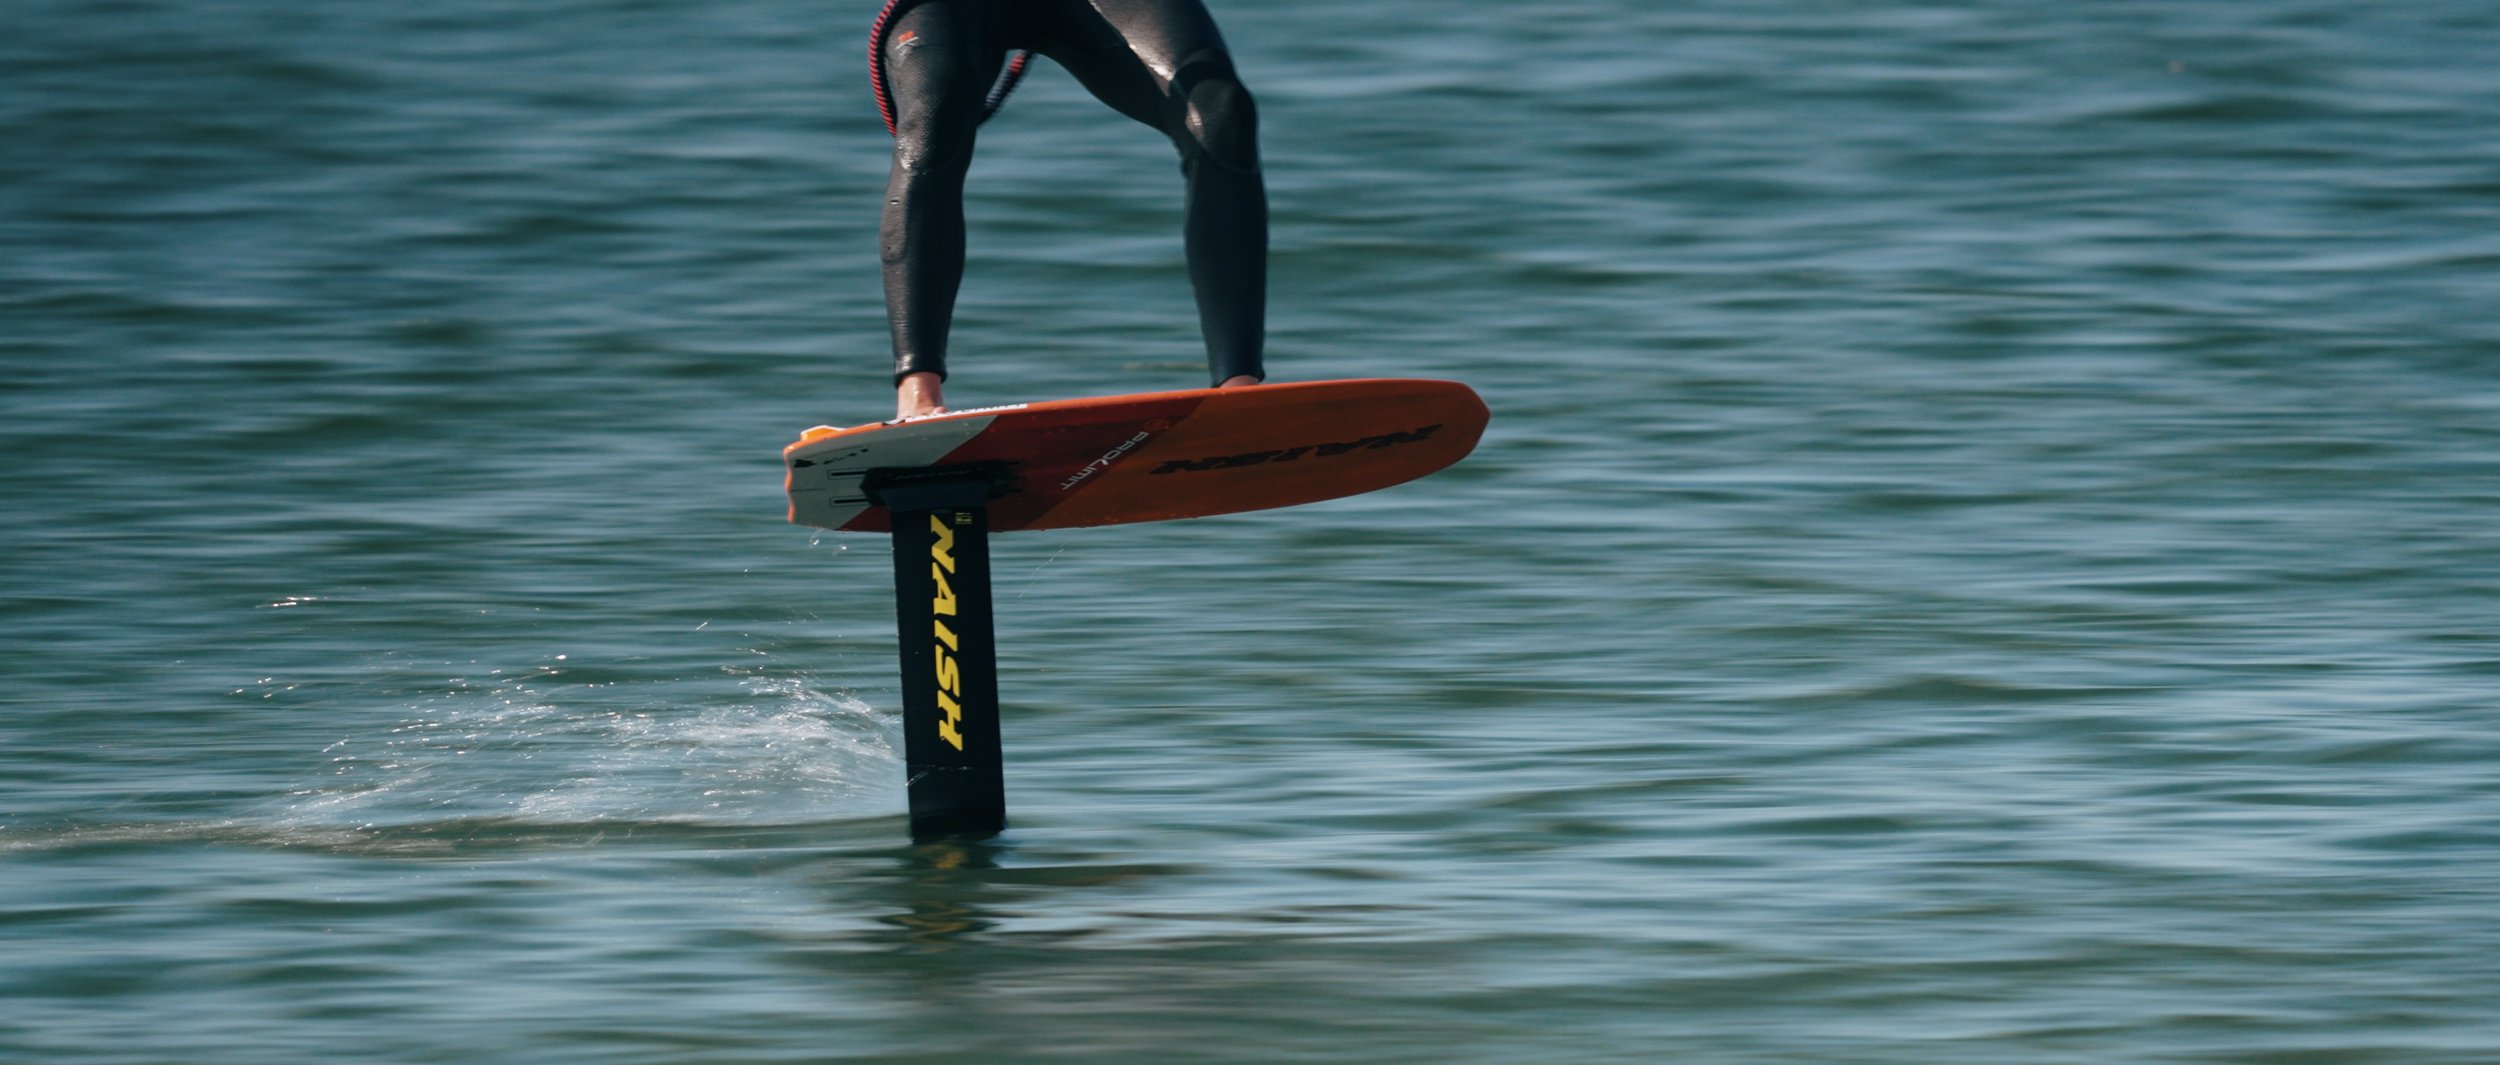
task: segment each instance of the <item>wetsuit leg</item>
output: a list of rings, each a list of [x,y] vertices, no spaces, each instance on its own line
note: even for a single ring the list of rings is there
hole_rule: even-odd
[[[884,68],[894,107],[896,146],[880,228],[881,258],[897,380],[912,372],[931,371],[943,378],[951,320],[964,269],[965,245],[963,190],[987,93],[1006,57],[986,0],[918,0],[889,24],[882,43]]]
[[[1268,232],[1266,198],[1258,161],[1255,107],[1239,78],[1211,16],[1199,0],[1053,0],[1051,25],[1030,46],[1061,63],[1096,97],[1127,116],[1163,131],[1179,149],[1187,190],[1185,245],[1214,384],[1242,374],[1262,378]]]

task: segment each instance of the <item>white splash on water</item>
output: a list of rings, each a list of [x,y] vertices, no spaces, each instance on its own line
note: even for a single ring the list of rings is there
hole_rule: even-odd
[[[552,664],[511,675],[496,670],[479,679],[450,678],[439,693],[407,707],[410,716],[377,734],[349,735],[325,748],[331,779],[292,794],[287,820],[318,825],[386,826],[471,818],[495,818],[542,824],[625,822],[762,825],[880,816],[899,810],[903,798],[899,730],[888,714],[849,694],[819,690],[806,676],[725,668],[740,694],[722,693],[718,677],[676,682],[570,681],[567,668]]]

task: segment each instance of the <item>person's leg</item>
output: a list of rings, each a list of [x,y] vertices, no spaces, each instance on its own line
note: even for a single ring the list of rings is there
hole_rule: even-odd
[[[1199,0],[1057,0],[1058,31],[1036,49],[1067,67],[1095,96],[1122,113],[1165,132],[1178,147],[1187,184],[1184,243],[1208,352],[1211,381],[1219,385],[1253,383],[1262,377],[1268,229],[1266,196],[1259,168],[1255,106],[1239,78],[1211,16]]]
[[[924,413],[943,404],[936,385],[943,379],[951,319],[964,268],[963,183],[970,164],[984,98],[1005,57],[985,23],[982,0],[919,0],[887,25],[879,45],[885,84],[892,105],[896,147],[880,229],[881,256],[898,391],[898,415]]]

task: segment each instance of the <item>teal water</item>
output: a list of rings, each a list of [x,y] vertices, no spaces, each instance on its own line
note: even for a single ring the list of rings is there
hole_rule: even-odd
[[[0,43],[0,1060],[15,1062],[916,1062],[2476,1063],[2500,1051],[2500,96],[2500,11],[2481,1],[2285,2],[1216,3],[1262,111],[1276,225],[1272,367],[1279,377],[1441,376],[1474,384],[1497,417],[1476,457],[1426,482],[1290,512],[1000,539],[996,551],[1012,831],[978,847],[905,843],[885,545],[784,525],[777,449],[804,427],[889,412],[873,238],[887,142],[863,88],[865,3],[17,1]],[[966,405],[1194,385],[1202,371],[1180,262],[1170,149],[1044,66],[984,136],[951,400]]]

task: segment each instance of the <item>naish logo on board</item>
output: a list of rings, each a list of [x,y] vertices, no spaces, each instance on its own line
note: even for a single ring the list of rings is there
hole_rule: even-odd
[[[1318,444],[1196,459],[1167,460],[1149,473],[1158,475],[1176,473],[1238,468],[1263,464],[1296,461],[1307,455],[1313,457],[1332,457],[1359,450],[1379,449],[1424,441],[1443,426],[1436,424],[1406,431],[1382,434],[1351,441]]]
[[[1151,436],[1152,432],[1140,432],[1090,463],[1074,475],[1060,483],[1060,491],[1067,491],[1108,467]]]
[[[963,694],[961,667],[950,652],[960,653],[960,640],[944,620],[957,614],[958,600],[948,578],[957,570],[951,553],[954,543],[953,530],[934,512],[929,515],[930,526],[935,538],[931,546],[933,593],[934,660],[937,683],[937,700],[943,716],[938,725],[939,736],[959,752],[965,748],[960,729],[962,714],[960,700]]]

